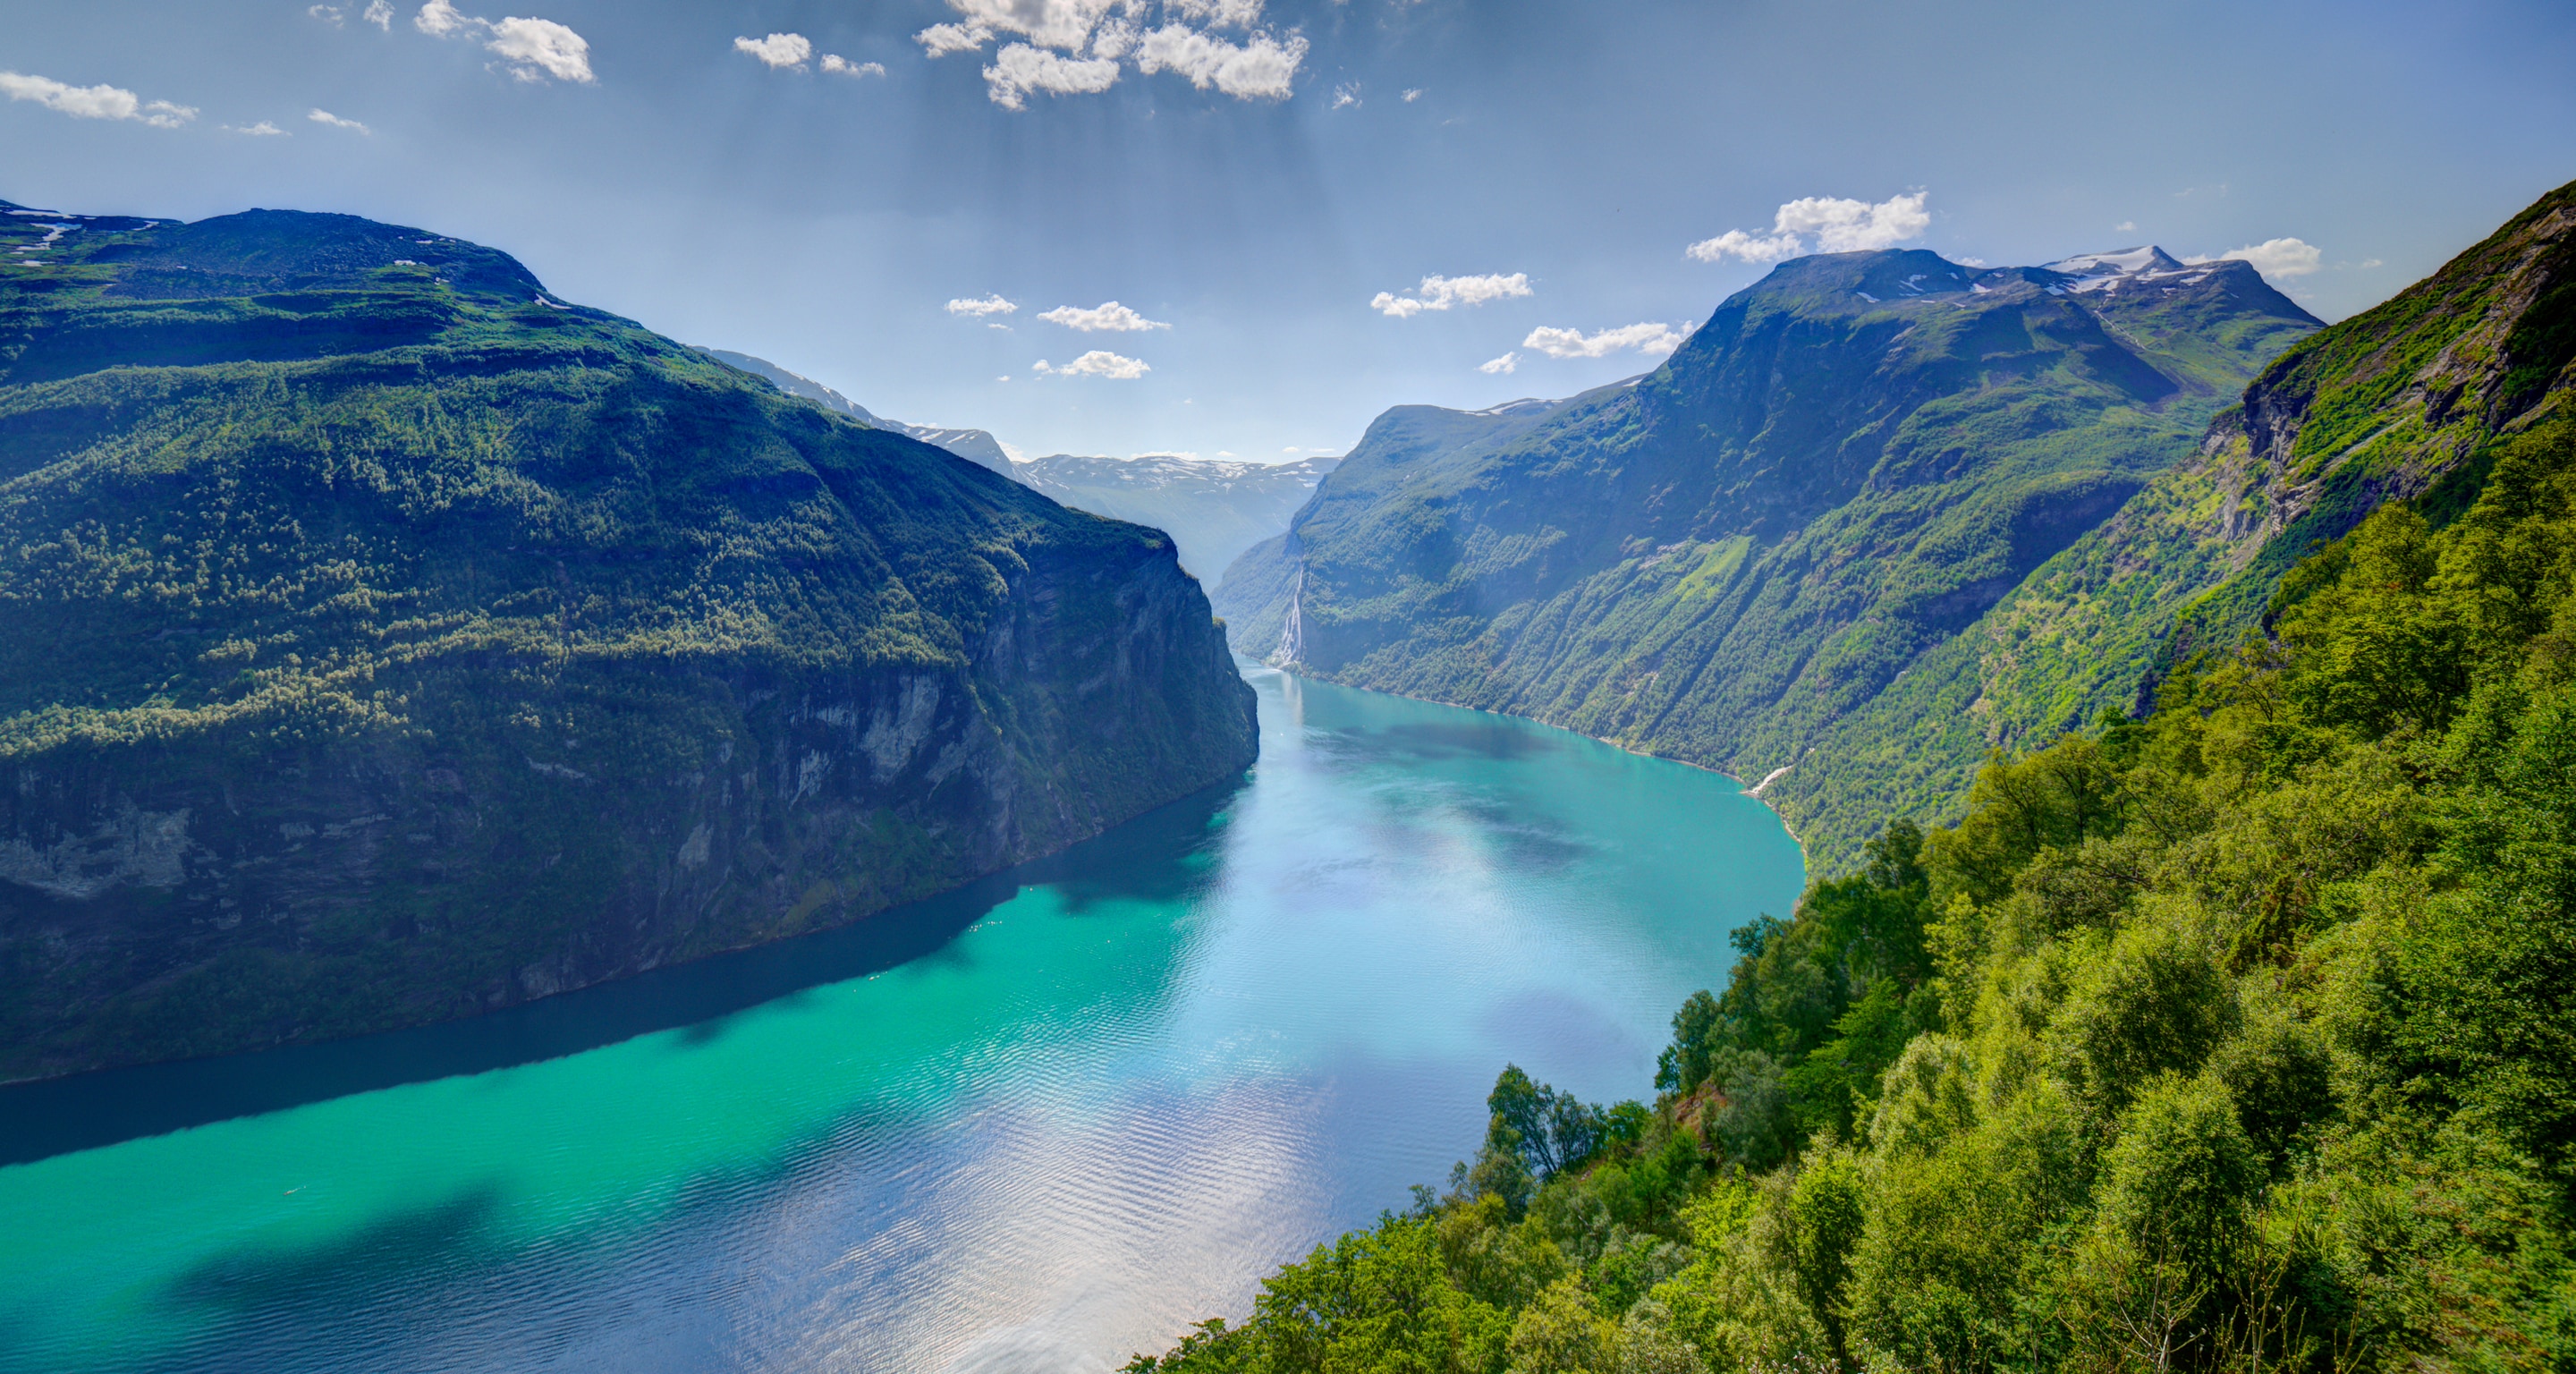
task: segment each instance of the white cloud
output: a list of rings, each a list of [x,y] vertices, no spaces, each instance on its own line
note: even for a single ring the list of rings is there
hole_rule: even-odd
[[[1519,355],[1516,351],[1507,353],[1484,363],[1479,366],[1479,371],[1491,375],[1509,374],[1516,372]]]
[[[1115,11],[1131,8],[1130,0],[949,0],[950,7],[962,17],[962,23],[931,26],[915,37],[929,48],[936,42],[956,44],[973,37],[970,47],[979,47],[1001,33],[1015,34],[1040,47],[1077,52],[1088,45],[1096,29]],[[929,36],[936,30],[949,30],[937,40]],[[946,51],[963,51],[965,47],[949,46]]]
[[[822,71],[832,74],[843,75],[856,79],[872,76],[883,77],[887,71],[882,64],[873,61],[855,64],[838,54],[827,54],[822,57],[820,64]]]
[[[292,136],[272,122],[264,120],[250,126],[222,126],[226,131],[251,136],[265,137],[270,136]]]
[[[1152,369],[1142,361],[1104,350],[1092,350],[1061,367],[1053,367],[1043,359],[1034,364],[1032,371],[1040,375],[1070,376],[1093,376],[1115,380],[1136,380]]]
[[[2113,227],[2113,232],[2132,232],[2136,230],[2137,226],[2133,220],[2125,220]]]
[[[1736,228],[1716,237],[1690,244],[1686,250],[1686,256],[1702,262],[1719,262],[1731,256],[1753,263],[1769,263],[1800,255],[1804,250],[1802,243],[1792,235],[1756,236]]]
[[[1283,36],[1252,27],[1262,15],[1261,0],[1162,0],[1161,26],[1146,32],[1138,22],[1145,0],[948,0],[958,19],[928,26],[913,35],[931,58],[983,49],[988,44],[1010,37],[983,71],[991,100],[1012,110],[1025,109],[1028,93],[1078,94],[1102,92],[1115,84],[1128,60],[1142,73],[1176,72],[1202,91],[1212,88],[1238,99],[1281,99],[1288,95],[1309,44],[1294,28]],[[1219,29],[1242,30],[1241,41],[1215,36]]]
[[[790,32],[774,32],[760,39],[738,36],[733,41],[734,49],[750,56],[773,69],[801,69],[813,54],[813,44],[803,35]]]
[[[2282,237],[2208,257],[2193,257],[2185,260],[2192,263],[2234,259],[2250,262],[2265,278],[2302,276],[2317,272],[2322,266],[2321,250],[2295,237]]]
[[[176,128],[198,116],[199,110],[162,100],[144,101],[131,91],[104,84],[79,88],[48,78],[0,70],[0,91],[13,100],[29,100],[72,117],[143,122],[154,127]]]
[[[372,130],[365,124],[357,120],[340,117],[318,108],[310,109],[307,117],[308,121],[326,126],[350,130],[362,134],[371,134]]]
[[[1401,98],[1404,103],[1412,103],[1418,100],[1424,93],[1421,88],[1407,88],[1401,94]]]
[[[1016,312],[1018,305],[994,293],[984,298],[959,298],[948,301],[944,308],[949,314],[981,318],[998,314],[1005,315]]]
[[[496,22],[460,13],[450,0],[428,0],[414,17],[414,28],[429,36],[478,38],[520,80],[537,83],[549,78],[586,85],[596,80],[588,59],[588,44],[576,31],[556,21],[529,17],[506,17]]]
[[[1167,69],[1186,77],[1200,91],[1213,85],[1223,93],[1241,99],[1284,99],[1291,93],[1293,78],[1309,48],[1306,38],[1292,31],[1284,43],[1265,32],[1254,32],[1240,45],[1172,23],[1145,35],[1136,55],[1139,70],[1148,76]]]
[[[915,35],[930,57],[935,58],[956,53],[979,50],[995,36],[992,31],[981,26],[952,23],[940,23],[928,27]]]
[[[1259,20],[1263,7],[1262,0],[1166,0],[1166,12],[1178,13],[1182,18],[1214,27],[1247,28]]]
[[[1299,446],[1288,446],[1282,449],[1283,454],[1296,454],[1302,451]]]
[[[1170,327],[1168,323],[1149,320],[1134,310],[1113,300],[1091,309],[1062,306],[1039,314],[1036,318],[1084,332],[1139,332]]]
[[[1344,83],[1335,88],[1328,108],[1336,110],[1360,104],[1359,86],[1355,83]]]
[[[1025,43],[1011,43],[997,51],[993,64],[982,69],[991,101],[1011,110],[1025,109],[1027,93],[1041,91],[1056,94],[1083,94],[1103,92],[1116,82],[1120,69],[1114,60],[1069,58]]]
[[[1687,246],[1686,257],[1705,262],[1719,262],[1731,256],[1752,263],[1773,263],[1810,252],[1805,236],[1814,235],[1816,252],[1835,253],[1883,249],[1919,236],[1930,224],[1926,192],[1914,192],[1874,204],[1857,200],[1809,196],[1779,205],[1770,234],[1756,234],[1737,229]]]
[[[450,0],[427,0],[415,16],[414,25],[417,30],[432,37],[446,37],[483,22],[469,19],[456,10]]]
[[[1390,292],[1379,292],[1370,302],[1370,307],[1393,318],[1408,318],[1425,310],[1444,311],[1457,306],[1473,306],[1500,299],[1534,295],[1525,273],[1446,277],[1435,275],[1423,277],[1414,296],[1398,296]]]
[[[307,9],[308,16],[334,27],[341,27],[343,23],[343,12],[338,6],[329,4],[312,4]]]
[[[589,83],[595,79],[588,63],[588,42],[567,26],[546,19],[509,17],[492,24],[492,36],[486,47],[511,65],[514,75],[524,80],[542,80],[544,75],[568,82]]]
[[[1645,322],[1622,327],[1604,329],[1588,336],[1575,329],[1541,327],[1533,330],[1523,341],[1522,347],[1538,350],[1553,358],[1598,358],[1629,350],[1650,354],[1671,353],[1686,337],[1668,324]]]
[[[382,31],[389,32],[394,15],[394,10],[390,0],[370,0],[362,16],[365,21],[376,25]]]

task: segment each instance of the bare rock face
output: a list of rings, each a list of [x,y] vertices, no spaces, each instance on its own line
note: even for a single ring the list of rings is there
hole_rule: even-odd
[[[57,239],[60,264],[0,283],[0,694],[0,1080],[253,1047],[444,1020],[854,919],[1070,844],[1242,771],[1258,748],[1254,708],[1201,593],[1161,533],[1079,515],[946,452],[832,414],[612,317],[552,302],[506,257],[429,234],[337,217],[258,213],[198,224],[95,220]]]

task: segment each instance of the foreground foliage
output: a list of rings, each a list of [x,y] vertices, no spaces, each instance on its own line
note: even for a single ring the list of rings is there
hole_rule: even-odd
[[[1860,874],[1813,887],[1793,921],[1756,924],[1723,995],[1697,994],[1677,1014],[1655,1101],[1597,1112],[1505,1072],[1487,1145],[1448,1187],[1280,1272],[1240,1327],[1214,1322],[1129,1371],[1689,1371],[1735,1369],[2115,1370],[2540,1370],[2576,1368],[2576,1278],[2567,1228],[2576,1162],[2576,428],[2565,415],[2504,442],[2476,503],[2444,529],[2395,504],[2293,572],[2244,649],[2166,684],[2158,711],[1985,768],[1955,829],[1886,828]]]

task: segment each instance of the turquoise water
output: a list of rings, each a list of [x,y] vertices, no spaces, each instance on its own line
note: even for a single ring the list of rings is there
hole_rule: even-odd
[[[1786,915],[1803,879],[1799,852],[1770,812],[1727,779],[1514,720],[1300,681],[1258,669],[1264,753],[1251,778],[954,897],[818,937],[555,999],[512,1015],[361,1042],[0,1092],[0,1199],[0,1370],[1104,1370],[1210,1313],[1241,1313],[1261,1274],[1444,1175],[1481,1135],[1482,1095],[1505,1060],[1596,1100],[1645,1095],[1672,1008],[1725,975],[1728,932],[1763,910]]]

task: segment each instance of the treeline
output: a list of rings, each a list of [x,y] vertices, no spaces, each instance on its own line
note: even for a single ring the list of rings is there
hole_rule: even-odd
[[[1213,1322],[1128,1371],[1585,1371],[1660,1374],[1746,1370],[2560,1371],[2576,1369],[2576,1266],[2568,1226],[2576,1157],[2576,426],[2563,416],[2498,446],[2478,499],[2444,529],[2391,505],[2285,580],[2259,639],[2162,685],[2157,711],[1985,768],[1955,829],[1885,828],[1860,875],[1811,887],[1794,918],[1745,929],[1727,989],[1682,1007],[1649,1105],[1593,1108],[1505,1070],[1484,1147],[1449,1183],[1269,1279],[1242,1326]]]

